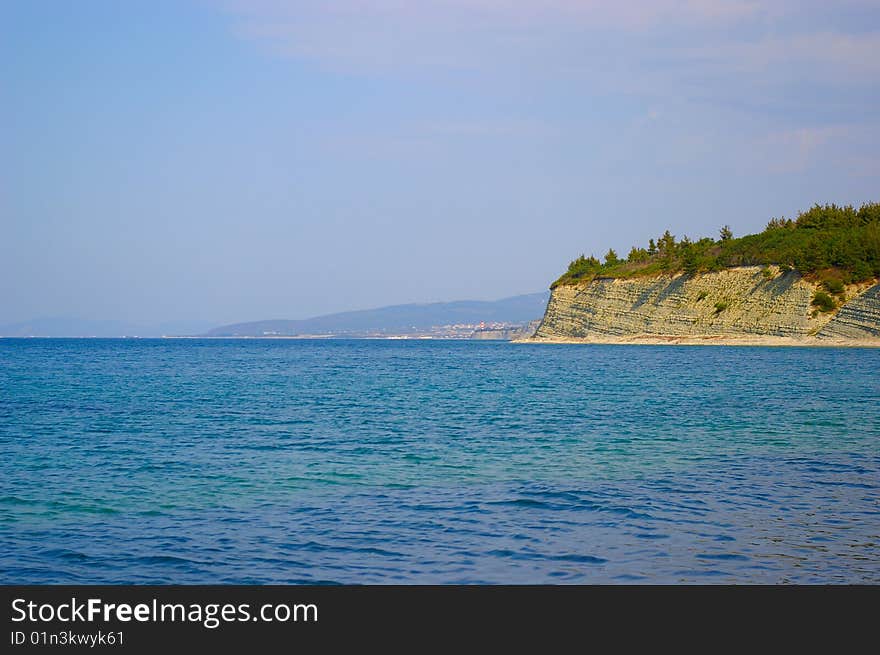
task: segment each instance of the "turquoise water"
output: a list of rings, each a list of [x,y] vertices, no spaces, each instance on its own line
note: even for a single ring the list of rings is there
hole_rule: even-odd
[[[351,583],[880,582],[880,349],[846,349],[521,345],[487,342],[226,340],[6,340],[0,346],[0,583]]]

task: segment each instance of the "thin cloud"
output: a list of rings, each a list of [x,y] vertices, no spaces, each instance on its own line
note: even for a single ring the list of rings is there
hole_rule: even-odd
[[[242,36],[265,43],[277,54],[316,61],[331,66],[377,67],[482,65],[493,60],[496,53],[509,57],[525,49],[542,48],[544,41],[593,31],[616,30],[637,34],[659,28],[728,25],[759,15],[763,11],[759,3],[745,0],[656,0],[639,3],[613,3],[595,0],[550,0],[534,3],[517,0],[436,0],[424,2],[402,2],[394,0],[368,0],[327,3],[307,0],[228,0],[222,6],[238,20],[237,30]]]
[[[309,0],[231,0],[223,4],[239,34],[278,55],[347,73],[432,79],[447,72],[467,71],[467,80],[482,80],[487,93],[499,88],[527,88],[532,94],[558,93],[560,88],[576,89],[581,98],[612,96],[642,103],[644,110],[634,122],[632,135],[621,134],[622,151],[632,152],[647,138],[676,138],[669,145],[678,159],[695,160],[731,147],[740,162],[759,160],[773,172],[805,171],[838,140],[850,143],[848,125],[862,123],[861,132],[874,142],[880,126],[868,108],[878,101],[876,85],[880,69],[880,1],[846,0],[832,4],[815,0],[661,0],[613,3],[596,0],[436,0],[432,1],[368,0],[326,3]],[[500,116],[487,117],[478,110],[463,117],[439,115],[420,119],[434,122],[434,128],[398,126],[391,134],[372,136],[374,152],[417,151],[444,135],[486,138],[506,129],[514,136],[534,135],[534,126],[514,123],[490,127]],[[583,134],[586,126],[573,127],[565,118],[511,106],[507,117]]]
[[[731,69],[749,73],[760,73],[774,67],[785,67],[809,65],[811,75],[839,79],[842,75],[853,81],[857,78],[880,73],[880,32],[846,34],[825,32],[816,33],[764,38],[759,40],[718,44],[714,46],[682,51],[695,59],[716,63],[724,63]]]
[[[703,76],[741,72],[756,74],[788,67],[803,67],[802,76],[812,74],[828,77],[876,75],[880,64],[880,3],[854,0],[834,4],[834,15],[829,17],[827,4],[816,2],[737,0],[657,0],[613,3],[595,0],[546,0],[537,3],[518,0],[438,0],[419,2],[392,0],[353,0],[328,3],[311,0],[228,0],[221,5],[233,18],[238,35],[261,44],[277,55],[310,61],[322,67],[362,73],[414,72],[418,74],[437,69],[465,69],[500,72],[539,67],[549,75],[587,72],[595,76],[646,75],[666,69],[686,76],[692,71]],[[827,24],[832,18],[839,23],[851,11],[854,17],[848,29],[831,29]]]

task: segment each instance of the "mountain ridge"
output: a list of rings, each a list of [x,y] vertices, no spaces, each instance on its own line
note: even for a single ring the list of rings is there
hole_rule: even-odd
[[[216,337],[251,336],[385,336],[421,333],[445,326],[463,325],[472,326],[482,323],[514,325],[527,323],[543,315],[550,293],[546,291],[536,293],[513,296],[492,301],[466,300],[444,302],[400,304],[370,309],[334,313],[303,319],[277,319],[228,324],[212,329],[199,336]]]

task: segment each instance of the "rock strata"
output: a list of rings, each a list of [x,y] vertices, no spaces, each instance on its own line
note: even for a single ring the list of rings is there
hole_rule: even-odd
[[[793,339],[808,338],[868,338],[880,336],[880,284],[846,288],[847,301],[837,314],[818,312],[811,303],[819,286],[794,271],[784,272],[775,267],[751,266],[694,275],[679,274],[627,279],[600,278],[580,285],[560,285],[553,290],[545,315],[533,338],[539,341],[624,338],[641,336],[712,337],[752,337],[758,335]]]
[[[846,303],[832,320],[820,330],[817,336],[821,339],[853,339],[880,338],[880,283],[870,288]]]

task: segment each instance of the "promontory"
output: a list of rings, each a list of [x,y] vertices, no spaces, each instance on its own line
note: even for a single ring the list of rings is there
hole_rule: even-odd
[[[860,206],[817,205],[792,219],[771,219],[762,233],[735,238],[727,226],[721,229],[720,238],[678,239],[668,231],[643,247],[633,247],[625,259],[610,249],[603,259],[581,256],[571,262],[566,272],[551,285],[551,296],[543,318],[529,342],[558,342],[793,345],[880,345],[880,202]]]

